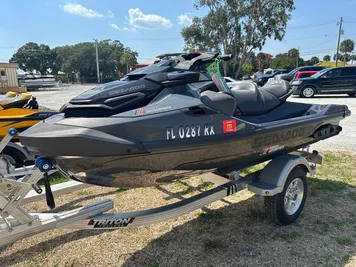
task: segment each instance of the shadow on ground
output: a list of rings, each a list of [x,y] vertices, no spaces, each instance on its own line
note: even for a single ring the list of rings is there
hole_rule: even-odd
[[[356,189],[346,184],[346,190],[335,192],[326,188],[340,187],[340,182],[326,181],[327,185],[318,179],[310,179],[311,193],[301,217],[293,225],[282,227],[274,225],[267,219],[263,205],[263,198],[259,196],[254,196],[242,201],[227,198],[229,205],[216,209],[205,208],[203,213],[193,220],[187,221],[175,227],[170,231],[153,239],[144,247],[129,255],[122,266],[160,266],[304,266],[343,266],[356,256],[356,199]],[[9,266],[23,263],[45,252],[52,251],[65,244],[109,232],[107,236],[115,236],[116,231],[128,231],[126,229],[107,231],[90,231],[86,230],[71,232],[45,241],[0,258],[0,266]],[[120,247],[111,247],[112,239],[108,238],[107,244],[103,237],[99,246],[104,246],[120,257]],[[86,263],[72,265],[76,266],[86,266],[90,261],[92,265],[102,265],[92,257],[91,259],[85,259]],[[7,249],[2,248],[0,255]],[[173,197],[179,197],[176,192]],[[131,247],[136,244],[126,244]]]
[[[263,198],[259,196],[254,196],[242,202],[235,203],[216,210],[208,210],[201,214],[198,218],[176,227],[166,234],[152,241],[144,248],[134,253],[122,266],[218,266],[343,266],[356,256],[356,200],[353,198],[353,206],[349,207],[350,201],[343,200],[349,196],[328,191],[328,188],[339,188],[343,186],[347,187],[351,190],[355,190],[345,183],[334,181],[325,181],[309,178],[310,190],[311,195],[308,199],[305,209],[301,216],[294,224],[282,227],[272,224],[264,211]]]

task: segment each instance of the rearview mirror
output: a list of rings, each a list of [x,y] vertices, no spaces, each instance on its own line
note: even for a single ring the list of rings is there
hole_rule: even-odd
[[[328,76],[324,75],[320,77],[323,79],[328,78],[326,77]]]

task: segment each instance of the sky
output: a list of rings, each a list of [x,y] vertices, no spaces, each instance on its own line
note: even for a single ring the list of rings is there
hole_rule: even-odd
[[[7,62],[19,47],[28,42],[42,43],[53,47],[91,41],[95,39],[102,40],[106,39],[119,40],[125,45],[139,53],[138,61],[141,62],[163,53],[180,52],[184,46],[184,42],[180,34],[181,28],[190,24],[192,16],[203,16],[207,11],[194,9],[195,0],[103,0],[99,1],[95,0],[1,0],[0,5],[1,14],[0,33],[0,62]],[[356,40],[356,0],[294,0],[296,9],[292,13],[292,17],[287,26],[287,32],[283,41],[268,40],[261,51],[274,55],[285,52],[294,47],[299,48],[302,59],[309,59],[313,56],[317,56],[321,59],[326,54],[334,55],[336,50],[338,29],[337,22],[343,17],[343,33],[341,40],[348,38]]]

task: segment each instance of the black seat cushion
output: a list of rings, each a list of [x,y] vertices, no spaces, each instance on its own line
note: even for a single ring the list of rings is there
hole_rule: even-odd
[[[277,98],[282,99],[286,98],[285,99],[289,96],[290,86],[289,82],[282,79],[275,79],[268,82],[262,87],[261,86],[260,90],[264,90],[276,96]]]
[[[236,99],[232,96],[228,94],[221,92],[207,91],[205,91],[201,93],[201,100],[206,106],[231,116],[235,113],[236,107]]]
[[[286,84],[283,82],[275,84],[268,84],[267,87],[258,88],[256,84],[252,82],[242,81],[232,88],[231,91],[237,102],[237,108],[241,113],[243,115],[259,115],[264,114],[272,110],[278,106],[286,100],[285,96],[289,94],[289,84]]]

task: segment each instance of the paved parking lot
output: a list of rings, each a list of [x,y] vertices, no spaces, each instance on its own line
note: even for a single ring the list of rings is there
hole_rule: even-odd
[[[352,113],[351,116],[341,122],[341,126],[343,127],[343,131],[337,136],[317,143],[312,146],[312,149],[322,150],[347,150],[356,152],[356,97],[350,97],[346,95],[324,95],[309,99],[305,99],[297,97],[291,97],[288,101],[321,104],[327,104],[331,103],[338,104],[347,104]],[[61,89],[43,89],[43,90],[31,93],[36,96],[40,106],[44,106],[49,108],[58,110],[60,107],[74,97],[86,90],[95,87],[95,85],[73,85],[68,87],[64,87]]]

